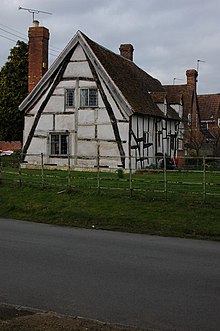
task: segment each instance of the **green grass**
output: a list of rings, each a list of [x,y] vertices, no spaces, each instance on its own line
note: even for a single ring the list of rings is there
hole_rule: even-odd
[[[110,230],[150,234],[165,236],[172,236],[190,238],[220,240],[220,204],[212,202],[206,203],[188,199],[188,200],[174,198],[166,200],[152,198],[152,194],[145,195],[129,198],[129,194],[121,196],[115,191],[113,195],[110,190],[103,190],[99,195],[97,190],[82,190],[72,189],[69,193],[65,190],[60,191],[57,187],[42,189],[38,186],[34,187],[26,186],[23,187],[6,185],[3,181],[0,186],[0,217],[17,219],[69,226]]]

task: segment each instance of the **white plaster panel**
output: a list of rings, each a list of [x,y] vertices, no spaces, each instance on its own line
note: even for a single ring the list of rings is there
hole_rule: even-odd
[[[92,157],[96,157],[97,153],[97,145],[96,141],[82,141],[78,140],[77,150],[78,149],[77,155],[79,156]]]
[[[34,117],[33,116],[31,117],[25,116],[25,122],[23,134],[23,140],[25,144],[27,138],[32,126],[34,121]]]
[[[81,139],[95,139],[95,126],[78,126],[78,138]]]
[[[107,125],[98,125],[97,128],[97,133],[98,139],[112,140],[116,139],[115,138],[111,124]]]
[[[104,89],[105,94],[107,97],[108,101],[110,104],[116,118],[117,119],[124,119],[123,113],[121,111],[118,107],[114,100],[114,99],[109,91],[106,87],[102,80],[101,80],[103,91]]]
[[[45,132],[52,130],[53,128],[53,116],[52,114],[50,115],[42,113],[42,114],[39,120],[38,124],[36,128],[36,131],[40,130],[41,131],[47,131]]]
[[[67,66],[65,71],[63,75],[64,78],[73,77],[82,77],[93,78],[93,77],[92,73],[88,64],[88,62],[70,62]]]
[[[120,134],[121,140],[126,141],[128,144],[129,138],[129,124],[127,123],[118,123],[119,132]]]
[[[137,120],[138,122],[137,116],[133,116],[132,119],[132,129],[135,134],[137,134]]]
[[[137,120],[138,118],[138,132],[139,130],[138,134],[138,137],[143,137],[144,125],[144,120],[142,116],[138,116]]]
[[[82,125],[90,124],[94,124],[95,120],[95,110],[93,109],[80,109],[78,112],[78,124],[80,125],[84,124]]]
[[[85,159],[79,159],[78,157],[77,161],[77,165],[75,166],[74,166],[77,171],[77,167],[84,168],[85,170],[89,168],[90,172],[92,167],[93,169],[94,167],[94,172],[95,170],[96,172],[95,167],[97,164],[97,158],[87,159],[89,160]]]
[[[95,81],[91,81],[81,80],[79,82],[79,88],[97,88]]]
[[[101,157],[104,156],[118,157],[119,154],[118,149],[117,143],[113,142],[100,142],[100,155]]]
[[[29,148],[27,153],[30,154],[39,154],[43,153],[46,154],[47,150],[47,138],[43,138],[33,137]]]
[[[86,57],[84,52],[80,44],[78,44],[71,58],[71,61],[82,61],[86,60]]]
[[[75,128],[75,114],[59,114],[55,115],[55,130],[57,131],[61,130],[73,131]]]
[[[42,96],[32,109],[29,111],[28,110],[28,114],[35,114],[39,109],[42,103],[45,99],[49,91],[49,88]]]
[[[76,84],[76,80],[73,80],[69,79],[71,80],[66,80],[60,81],[56,88],[54,93],[59,93],[59,94],[61,93],[60,90],[63,89],[63,92],[62,92],[64,95],[64,89],[67,88],[75,88]]]
[[[62,91],[63,95],[52,95],[45,109],[46,112],[63,112],[64,110],[64,93],[62,89]]]
[[[109,123],[110,121],[110,119],[106,109],[102,108],[103,109],[98,109],[98,114],[97,123],[100,124]]]

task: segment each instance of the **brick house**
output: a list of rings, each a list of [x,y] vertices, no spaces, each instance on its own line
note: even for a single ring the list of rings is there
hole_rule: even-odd
[[[167,93],[167,97],[170,104],[178,113],[181,118],[180,131],[180,136],[178,142],[178,156],[181,157],[188,154],[189,137],[186,133],[190,130],[191,131],[196,130],[200,130],[200,115],[198,102],[197,89],[197,78],[198,74],[195,69],[190,69],[186,71],[186,77],[187,79],[186,84],[176,85],[163,85]]]
[[[220,156],[220,100],[220,94],[207,94],[203,95],[198,95],[198,101],[200,116],[200,121],[202,130],[206,137],[206,149],[208,155]]]

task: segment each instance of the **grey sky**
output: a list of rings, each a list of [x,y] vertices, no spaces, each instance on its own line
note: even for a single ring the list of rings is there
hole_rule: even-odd
[[[220,64],[220,0],[214,0],[104,0],[1,0],[0,19],[0,38],[1,42],[0,67],[6,62],[11,48],[13,48],[19,38],[15,34],[27,39],[27,31],[32,22],[32,16],[28,11],[18,10],[18,6],[50,12],[53,15],[39,14],[35,17],[43,25],[49,28],[51,36],[50,41],[50,64],[58,54],[57,49],[62,50],[79,29],[96,42],[117,53],[120,43],[132,43],[135,49],[134,56],[134,62],[143,69],[156,78],[160,80],[162,84],[173,84],[173,79],[177,77],[176,84],[185,84],[185,73],[187,69],[197,68],[197,59],[207,62],[199,62],[199,72],[198,93],[220,93],[220,82],[219,78]]]

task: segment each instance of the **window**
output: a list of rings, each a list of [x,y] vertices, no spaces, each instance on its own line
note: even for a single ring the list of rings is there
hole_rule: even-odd
[[[55,133],[57,134],[51,134],[50,136],[51,140],[50,138],[51,145],[50,143],[51,150],[50,151],[51,155],[67,155],[68,153],[68,134],[61,134]]]
[[[183,150],[183,140],[182,139],[178,139],[178,150]]]
[[[98,96],[97,89],[87,89],[85,88],[80,90],[80,105],[83,107],[96,107],[98,104]]]
[[[175,135],[171,135],[170,146],[171,150],[174,150],[175,146]]]
[[[66,89],[65,99],[65,103],[66,107],[74,107],[75,103],[74,93],[74,89]]]

